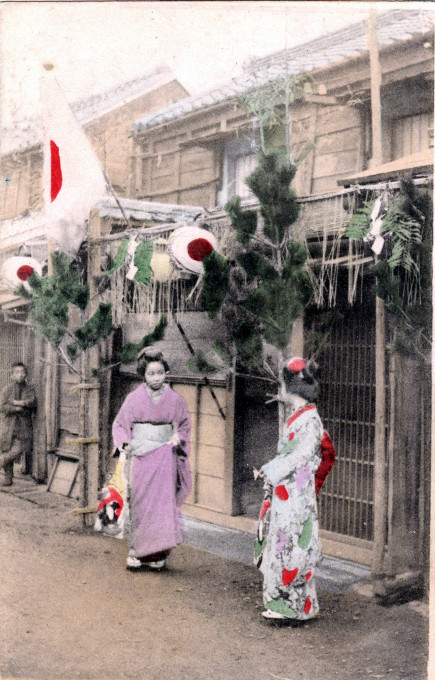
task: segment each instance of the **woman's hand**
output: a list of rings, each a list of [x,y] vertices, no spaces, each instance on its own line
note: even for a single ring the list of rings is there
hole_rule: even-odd
[[[263,490],[271,493],[273,489],[273,487],[266,475],[262,469],[258,470],[255,467],[253,470],[254,478],[255,480],[260,479],[263,483]]]
[[[177,431],[174,431],[174,432],[168,441],[167,444],[171,446],[175,446],[175,447],[180,445],[180,439]]]

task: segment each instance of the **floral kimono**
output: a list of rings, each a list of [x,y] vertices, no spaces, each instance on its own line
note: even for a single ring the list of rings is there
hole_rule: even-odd
[[[289,618],[303,620],[315,617],[319,610],[315,582],[315,569],[321,559],[316,501],[316,490],[320,488],[334,460],[334,451],[328,436],[325,432],[314,404],[307,404],[294,413],[284,427],[276,457],[261,467],[260,472],[265,479],[265,497],[261,510],[255,549],[256,562],[263,575],[263,601],[267,609]],[[322,460],[322,448],[325,453],[320,472],[322,479],[314,479]]]
[[[151,400],[146,387],[144,383],[127,396],[114,422],[113,429],[114,445],[120,449],[127,443],[127,452],[122,451],[114,473],[104,489],[99,505],[95,529],[120,538],[127,538],[130,550],[139,558],[170,550],[182,541],[182,525],[180,509],[191,489],[191,477],[188,458],[190,447],[190,418],[184,398],[167,386],[156,404]],[[175,429],[181,442],[177,448],[167,443]]]

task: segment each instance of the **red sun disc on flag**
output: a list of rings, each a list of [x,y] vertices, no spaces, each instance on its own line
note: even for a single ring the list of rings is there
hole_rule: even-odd
[[[60,157],[59,148],[53,140],[50,140],[51,171],[51,192],[50,190],[51,203],[55,200],[59,193],[61,189],[62,185],[62,173]]]

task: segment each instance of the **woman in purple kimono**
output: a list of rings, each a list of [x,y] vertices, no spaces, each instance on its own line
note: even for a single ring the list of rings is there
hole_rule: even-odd
[[[184,398],[164,383],[169,367],[161,352],[144,349],[138,358],[137,372],[144,378],[144,383],[127,396],[116,417],[113,426],[114,445],[121,451],[120,461],[100,503],[96,528],[128,540],[129,549],[126,568],[133,570],[146,566],[153,569],[162,569],[170,550],[182,541],[182,522],[180,509],[191,490],[191,477],[188,458],[190,450],[190,418]]]

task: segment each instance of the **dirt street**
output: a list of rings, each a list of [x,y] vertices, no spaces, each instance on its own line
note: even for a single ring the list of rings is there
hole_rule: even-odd
[[[384,678],[388,680],[422,680],[426,678],[427,619],[407,603],[384,609],[370,599],[354,593],[339,595],[320,592],[321,614],[317,620],[298,627],[280,626],[261,619],[261,579],[256,569],[186,546],[180,546],[170,555],[167,571],[132,573],[125,569],[126,548],[124,542],[81,529],[80,521],[66,505],[66,500],[49,494],[52,507],[47,508],[0,491],[1,602],[0,607],[1,654],[0,673],[1,678],[122,678],[184,680],[268,680],[364,680]]]

